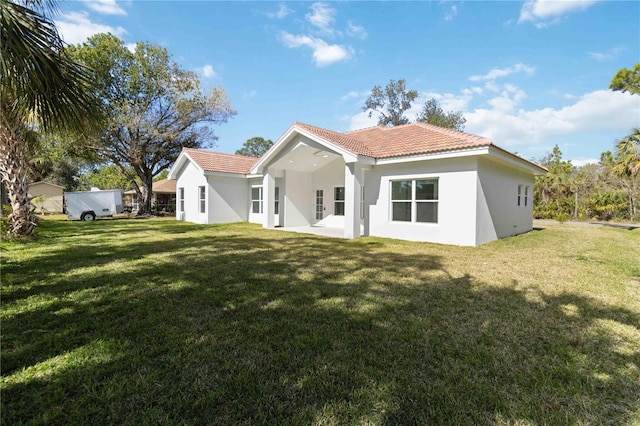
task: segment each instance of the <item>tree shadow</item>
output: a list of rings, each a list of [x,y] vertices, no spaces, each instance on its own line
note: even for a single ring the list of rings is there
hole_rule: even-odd
[[[4,317],[2,326],[2,423],[132,423],[142,418],[146,423],[227,424],[286,423],[464,424],[527,423],[554,424],[627,423],[637,417],[640,407],[639,354],[624,342],[625,334],[640,329],[639,313],[610,306],[577,294],[545,295],[514,282],[511,287],[497,287],[477,280],[470,274],[454,277],[445,270],[441,256],[399,253],[374,240],[348,241],[285,233],[200,232],[202,228],[177,226],[162,229],[182,237],[138,243],[135,252],[126,244],[95,245],[91,240],[3,269],[3,281],[9,281],[12,290],[3,296],[3,306],[44,298],[52,302]],[[39,270],[56,277],[51,285],[40,283]],[[113,261],[132,266],[118,270],[108,267]],[[43,371],[22,379],[26,371]],[[63,228],[54,231],[66,238]]]

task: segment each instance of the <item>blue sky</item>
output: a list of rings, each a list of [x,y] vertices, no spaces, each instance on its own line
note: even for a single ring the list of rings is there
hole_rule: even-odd
[[[113,32],[128,44],[143,41],[164,45],[183,68],[198,72],[205,86],[223,85],[238,115],[215,130],[219,138],[215,151],[232,153],[254,135],[276,141],[295,120],[338,131],[345,131],[376,125],[376,119],[362,112],[362,106],[373,85],[386,85],[390,79],[405,79],[409,88],[419,90],[420,97],[407,115],[412,120],[426,99],[435,97],[445,109],[462,111],[467,121],[465,131],[491,138],[495,144],[529,158],[541,158],[557,144],[574,165],[597,160],[601,152],[613,149],[615,141],[640,125],[640,97],[609,91],[608,86],[616,72],[640,62],[640,1],[542,1],[322,2],[118,1],[118,0],[61,2],[61,13],[55,20],[66,43],[79,43],[97,32]]]

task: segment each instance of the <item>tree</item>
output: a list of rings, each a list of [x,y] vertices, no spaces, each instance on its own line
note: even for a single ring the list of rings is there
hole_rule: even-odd
[[[616,91],[628,92],[632,94],[640,94],[640,63],[637,63],[632,70],[624,68],[618,71],[618,72],[611,81],[609,88]]]
[[[632,132],[624,138],[618,141],[616,145],[616,153],[614,171],[620,176],[637,177],[640,173],[640,128],[635,128]]]
[[[249,139],[244,143],[243,147],[235,152],[235,154],[247,156],[252,157],[260,157],[265,154],[268,149],[274,144],[270,139],[266,140],[261,137],[254,137]]]
[[[166,169],[164,170],[154,177],[154,182],[155,182],[169,178],[168,177],[169,171],[170,170]]]
[[[620,179],[619,182],[621,189],[626,193],[630,218],[633,220],[637,213],[637,209],[636,205],[639,197],[640,187],[640,129],[636,128],[633,132],[616,143],[615,163],[612,169],[613,174]]]
[[[119,38],[109,34],[99,34],[89,38],[87,42],[69,49],[72,56],[93,70],[94,85],[96,96],[102,100],[102,107],[108,119],[103,126],[101,137],[89,142],[102,161],[115,164],[126,174],[141,201],[139,214],[151,213],[152,185],[154,177],[173,164],[183,147],[196,148],[212,146],[216,138],[209,124],[223,124],[236,113],[232,108],[223,87],[215,86],[205,93],[201,87],[199,79],[195,73],[181,69],[164,47],[138,42],[134,52],[130,52]]]
[[[94,100],[87,88],[91,81],[87,70],[73,61],[65,52],[63,43],[51,18],[56,11],[54,0],[26,0],[19,4],[5,0],[0,1],[0,177],[6,187],[12,211],[9,217],[9,233],[15,236],[27,236],[35,233],[35,217],[30,209],[28,195],[29,158],[36,153],[41,133],[58,129],[77,130],[86,129],[97,116]]]
[[[423,109],[417,116],[417,121],[420,121],[437,126],[451,129],[463,132],[466,121],[461,111],[451,111],[445,112],[434,97],[425,102]]]
[[[89,167],[90,163],[82,159],[74,152],[73,145],[68,142],[67,136],[55,134],[46,134],[41,137],[37,146],[37,151],[30,156],[29,165],[29,180],[33,182],[41,181],[45,180],[62,186],[68,191],[77,190],[81,173]]]
[[[408,118],[403,115],[411,106],[411,103],[418,97],[418,93],[415,89],[407,91],[405,87],[405,80],[401,79],[397,81],[391,80],[384,89],[377,85],[372,88],[371,93],[365,103],[363,111],[369,111],[368,117],[371,117],[374,112],[378,112],[380,116],[378,120],[378,125],[392,126],[396,126],[410,123]]]
[[[79,190],[90,190],[93,186],[103,190],[112,189],[127,189],[132,185],[128,177],[133,172],[125,173],[117,166],[113,164],[109,164],[94,168],[82,174],[79,179]]]
[[[535,178],[534,187],[534,215],[538,218],[554,218],[560,215],[571,215],[573,211],[574,201],[572,183],[572,177],[574,168],[570,161],[566,161],[562,159],[562,153],[557,144],[551,153],[537,162],[548,169],[546,176],[540,176]]]

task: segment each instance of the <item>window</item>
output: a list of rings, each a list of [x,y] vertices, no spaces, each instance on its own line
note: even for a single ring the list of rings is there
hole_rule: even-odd
[[[198,187],[199,199],[199,209],[200,213],[205,213],[205,204],[206,206],[205,199],[205,186],[200,186]]]
[[[178,193],[179,191],[179,212],[184,212],[184,188],[180,187]]]
[[[524,197],[524,206],[527,206],[528,204],[528,198],[529,186],[525,186]]]
[[[438,178],[431,178],[429,179],[421,179],[394,181],[391,182],[391,215],[392,221],[434,223],[438,222]]]
[[[274,210],[274,214],[279,214],[279,187],[276,187],[275,190]]]
[[[518,185],[517,194],[517,205],[518,207],[521,206],[521,201],[522,185]]]
[[[252,210],[252,214],[253,213],[261,214],[263,209],[262,208],[262,187],[253,187],[251,191]]]
[[[416,219],[417,222],[436,223],[438,222],[438,180],[436,179],[415,180]]]
[[[345,212],[345,187],[335,187],[334,190],[334,215],[339,216],[344,216]]]
[[[315,216],[316,221],[317,220],[322,220],[324,215],[324,201],[323,190],[316,190]]]

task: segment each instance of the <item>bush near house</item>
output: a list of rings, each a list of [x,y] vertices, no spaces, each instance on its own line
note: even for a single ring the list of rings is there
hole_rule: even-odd
[[[44,220],[37,239],[2,242],[2,252],[2,376],[0,381],[2,424],[359,424],[639,424],[640,412],[640,230],[588,225],[556,225],[475,248],[447,246],[373,238],[341,240],[264,229],[251,224],[199,225],[162,219],[154,220],[103,220],[92,223]]]

